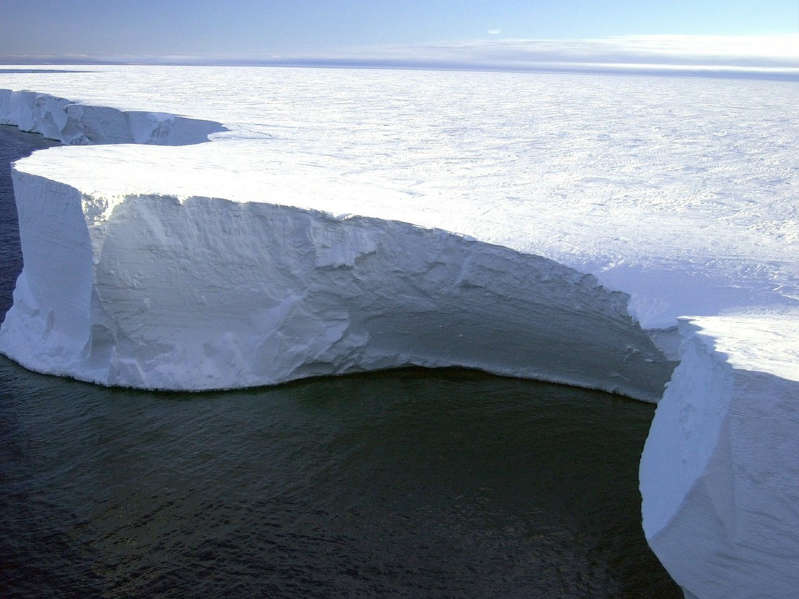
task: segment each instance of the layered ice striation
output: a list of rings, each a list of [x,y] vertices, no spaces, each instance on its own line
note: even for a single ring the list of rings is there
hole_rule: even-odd
[[[626,311],[627,295],[602,288],[594,278],[548,260],[442,231],[365,217],[336,217],[317,211],[260,203],[239,203],[208,197],[126,196],[109,209],[106,201],[49,179],[17,171],[14,176],[25,267],[17,283],[13,305],[0,332],[0,350],[31,369],[107,384],[148,388],[197,390],[273,384],[308,376],[411,365],[476,367],[492,372],[604,389],[652,401],[659,397],[671,366]]]
[[[795,160],[797,84],[790,83],[612,76],[267,69],[184,69],[149,67],[88,67],[83,75],[0,74],[0,87],[25,85],[48,93],[0,92],[0,120],[74,144],[116,144],[50,149],[18,162],[13,173],[25,265],[0,335],[0,350],[30,368],[107,384],[176,389],[205,389],[267,384],[313,375],[416,364],[430,366],[465,365],[495,372],[610,390],[655,402],[679,359],[657,411],[641,462],[644,530],[652,548],[689,597],[790,597],[799,571],[798,450],[799,229],[794,192],[799,181]],[[81,98],[76,105],[56,96]]]

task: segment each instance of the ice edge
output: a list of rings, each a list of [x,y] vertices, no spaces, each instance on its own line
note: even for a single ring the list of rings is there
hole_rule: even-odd
[[[50,95],[26,90],[17,91],[0,88],[0,124],[13,125],[24,131],[39,133],[48,138],[72,145],[133,143],[138,144],[173,145],[187,145],[207,142],[211,134],[228,130],[222,124],[214,121],[189,118],[178,115],[156,112],[120,110],[115,108],[89,105]]]
[[[205,206],[224,205],[235,211],[244,208],[252,214],[261,211],[260,218],[269,220],[277,214],[286,215],[291,214],[292,227],[302,229],[309,218],[307,229],[302,232],[303,241],[316,252],[317,274],[333,264],[333,268],[353,267],[351,254],[357,255],[360,250],[346,245],[356,245],[382,229],[383,247],[380,240],[365,241],[375,246],[365,254],[376,254],[386,272],[397,272],[397,265],[390,255],[383,256],[381,252],[386,243],[402,246],[408,242],[396,239],[384,241],[397,236],[411,241],[419,247],[394,247],[395,256],[424,255],[423,247],[432,259],[430,264],[409,266],[420,273],[449,268],[449,276],[457,278],[457,283],[453,280],[421,283],[426,289],[420,295],[418,287],[425,276],[407,284],[408,289],[398,290],[399,296],[412,297],[411,304],[428,303],[439,294],[445,293],[441,284],[460,285],[460,294],[465,296],[462,289],[479,288],[492,295],[492,280],[482,281],[478,284],[465,282],[463,263],[474,261],[474,255],[484,251],[488,255],[499,252],[514,257],[515,262],[527,260],[530,265],[519,267],[518,280],[511,285],[507,299],[513,302],[525,301],[525,289],[517,283],[532,273],[540,281],[542,274],[534,272],[546,261],[548,269],[560,268],[572,287],[566,294],[556,298],[536,297],[537,305],[550,304],[549,308],[555,310],[552,301],[556,300],[563,307],[573,300],[581,285],[590,288],[596,299],[582,299],[582,307],[572,309],[574,314],[583,318],[593,309],[613,321],[614,332],[607,331],[609,338],[620,340],[619,334],[630,337],[620,342],[618,347],[604,347],[601,353],[582,359],[574,359],[575,352],[584,352],[595,342],[580,338],[573,326],[571,343],[564,343],[565,335],[552,329],[552,323],[538,325],[548,329],[545,335],[531,336],[529,329],[523,333],[509,332],[514,352],[507,351],[508,343],[500,350],[496,341],[491,348],[486,345],[486,338],[492,337],[484,324],[490,321],[499,330],[510,326],[500,315],[488,319],[483,315],[480,323],[474,322],[469,325],[481,331],[482,339],[465,342],[462,322],[456,331],[449,331],[455,337],[450,339],[448,347],[434,348],[433,338],[446,336],[448,332],[441,329],[442,323],[464,318],[465,311],[478,311],[479,301],[469,306],[454,306],[450,297],[447,309],[460,311],[457,318],[437,312],[429,306],[424,309],[428,315],[423,324],[416,325],[416,339],[427,339],[425,348],[413,348],[414,337],[405,333],[399,335],[404,342],[384,342],[388,347],[374,355],[375,338],[391,336],[361,323],[358,355],[342,363],[340,359],[321,358],[317,355],[305,355],[303,359],[295,358],[299,363],[270,369],[256,368],[252,360],[244,359],[248,367],[229,369],[230,375],[223,375],[207,367],[208,358],[184,348],[176,352],[159,352],[161,363],[159,369],[151,362],[146,374],[141,373],[142,361],[138,356],[133,367],[120,370],[123,357],[119,355],[119,339],[113,342],[114,354],[101,368],[97,366],[98,343],[97,324],[92,318],[115,311],[108,301],[109,289],[120,288],[119,282],[103,283],[109,276],[102,266],[101,249],[109,246],[107,231],[117,232],[115,239],[137,239],[147,232],[126,230],[124,237],[120,237],[121,220],[113,216],[131,208],[130,198],[126,198],[98,220],[95,206],[107,204],[104,199],[87,197],[69,186],[53,182],[45,183],[15,169],[14,176],[16,197],[20,211],[20,227],[26,266],[18,282],[14,308],[8,314],[0,342],[3,352],[34,370],[53,372],[104,384],[170,389],[200,389],[225,388],[271,384],[317,374],[345,372],[406,365],[446,366],[455,365],[479,368],[500,374],[560,382],[619,393],[647,401],[657,401],[673,364],[664,358],[643,333],[627,312],[628,296],[604,290],[591,275],[585,275],[539,257],[529,256],[438,230],[427,230],[408,224],[360,217],[338,218],[320,212],[267,205],[239,204],[211,198],[194,198],[189,207],[203,201]],[[208,131],[218,131],[223,129],[220,124],[207,121],[196,121],[197,127],[190,126],[192,120],[161,114],[124,112],[113,108],[84,106],[72,103],[65,99],[28,91],[14,92],[3,90],[0,94],[0,122],[12,124],[70,143],[125,143],[133,139],[141,143],[174,144],[179,142],[196,143],[207,139]],[[88,285],[92,290],[81,289],[84,312],[90,314],[89,320],[83,320],[88,329],[95,327],[95,334],[74,330],[70,324],[82,321],[78,314],[59,318],[70,323],[68,336],[59,335],[59,327],[55,323],[58,310],[49,307],[45,310],[32,288],[42,286],[43,278],[36,278],[37,283],[31,283],[32,273],[36,268],[35,253],[51,243],[75,245],[75,256],[88,247],[86,238],[91,238],[93,267],[85,275],[84,286]],[[58,231],[48,231],[45,239],[41,237],[35,242],[37,224],[52,208],[53,198],[60,198],[65,202],[62,211],[67,214],[79,205],[81,214],[75,213],[73,232],[82,228],[89,234],[81,241],[57,239]],[[23,356],[20,342],[10,340],[35,326],[33,321],[45,312],[49,314],[44,325],[38,327],[44,336],[51,340],[49,349],[34,358],[35,348],[42,349],[47,343],[30,344],[27,350],[30,355]],[[285,294],[292,285],[284,284],[281,294],[272,289],[259,291],[260,305],[276,306],[286,300]],[[136,203],[156,212],[166,206],[175,206],[168,196],[160,196],[155,203],[138,197]],[[267,326],[260,322],[261,333],[268,338],[275,335],[284,335],[288,327],[270,321]],[[72,348],[72,359],[64,353],[67,337],[77,335],[87,338],[82,348]],[[230,357],[231,352],[240,356],[245,352],[263,352],[263,346],[240,348],[226,348],[227,360],[237,363],[243,360]],[[442,245],[458,246],[450,265],[435,257],[442,249]],[[212,353],[219,350],[219,343],[210,339],[208,334],[200,344]],[[511,319],[520,330],[533,328],[520,314]],[[380,309],[388,309],[393,313],[403,312],[402,301],[396,301],[391,305],[381,305]],[[297,264],[283,264],[284,270],[299,269],[304,257],[296,256]],[[364,273],[355,268],[350,283],[356,285]],[[322,322],[314,334],[323,339],[328,324]],[[201,373],[187,363],[194,360],[207,365]],[[266,241],[267,245],[284,244],[293,240],[272,238]],[[194,215],[193,227],[207,226],[202,216]],[[125,333],[130,346],[141,348],[144,344],[141,339],[132,340]],[[172,360],[175,366],[168,375],[164,374],[166,358]],[[48,301],[54,306],[59,303],[58,290],[54,290]],[[340,272],[335,281],[326,282],[328,292],[341,282]],[[533,352],[531,342],[547,348],[548,357],[541,351]],[[374,320],[376,316],[363,317],[349,314],[347,320]],[[315,309],[305,301],[298,304],[311,315]],[[372,285],[379,286],[378,273],[370,271]],[[569,351],[552,351],[553,344],[563,346],[570,345]],[[173,135],[171,127],[178,122],[183,135]],[[184,200],[181,204],[184,217],[191,211]],[[518,349],[527,347],[526,359],[520,359]],[[39,207],[29,218],[25,216],[37,202]],[[307,289],[295,288],[291,293],[300,294],[307,293]],[[51,260],[42,259],[43,268],[51,267]],[[75,273],[76,269],[61,265],[61,270]],[[356,310],[368,314],[370,309],[360,305]],[[408,327],[408,319],[402,322],[391,326]],[[84,299],[92,295],[93,306],[89,306]],[[561,324],[573,317],[560,315]],[[125,291],[129,300],[134,291],[129,288]],[[185,367],[186,376],[179,375],[180,367]],[[528,305],[531,314],[536,312],[536,306]],[[192,252],[192,248],[185,246],[180,251]],[[190,345],[197,346],[199,339],[192,339]],[[344,239],[349,235],[356,235],[358,239]],[[308,270],[303,276],[317,276]],[[152,298],[145,298],[145,302],[152,306]],[[159,344],[150,338],[151,348]],[[306,323],[315,320],[306,314]],[[11,329],[19,329],[15,336],[10,333]],[[137,249],[128,247],[127,251],[135,253]],[[33,200],[27,198],[33,194],[39,197]],[[115,329],[115,335],[121,335],[123,331]],[[58,273],[48,273],[58,280]],[[347,302],[339,298],[340,304],[346,306]],[[293,339],[298,344],[302,345],[302,339]],[[566,363],[560,365],[553,356]],[[442,297],[436,297],[437,302],[445,301]],[[321,229],[332,229],[328,232],[320,233]],[[310,281],[299,278],[307,286]],[[164,237],[157,243],[167,243]],[[497,301],[497,294],[493,293],[493,301]],[[309,366],[304,362],[313,362],[315,366]],[[545,276],[548,280],[553,277],[550,273]],[[127,301],[115,294],[117,300]],[[144,283],[137,288],[148,288]],[[151,273],[153,277],[165,274]],[[259,235],[250,230],[249,235]],[[47,193],[41,190],[49,186]],[[582,315],[578,315],[579,310],[585,311]]]

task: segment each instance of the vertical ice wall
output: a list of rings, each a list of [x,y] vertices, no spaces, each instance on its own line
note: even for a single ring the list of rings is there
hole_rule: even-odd
[[[276,383],[307,376],[410,365],[475,367],[493,372],[608,390],[655,402],[673,368],[626,311],[628,296],[602,288],[595,279],[544,258],[405,223],[360,217],[338,218],[319,212],[262,203],[241,203],[203,197],[130,196],[112,203],[53,180],[17,171],[14,176],[25,265],[13,305],[0,332],[0,350],[32,369],[108,384],[163,389],[232,388]]]
[[[649,544],[677,582],[690,594],[701,599],[768,597],[793,597],[799,585],[799,416],[799,355],[793,345],[799,330],[799,313],[792,310],[694,319],[680,323],[683,340],[681,360],[657,409],[643,455],[640,470],[644,530]]]
[[[29,91],[14,91],[0,88],[0,124],[17,125],[21,130],[39,133],[49,138],[58,140],[66,144],[94,144],[127,143],[169,145],[186,145],[207,141],[210,134],[226,130],[218,123],[168,114],[139,111],[125,111],[113,108],[84,105],[66,99]]]

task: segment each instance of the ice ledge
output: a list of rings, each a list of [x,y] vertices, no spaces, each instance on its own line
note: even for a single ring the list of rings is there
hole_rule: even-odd
[[[189,118],[170,114],[139,111],[125,111],[114,108],[85,105],[62,98],[30,91],[15,91],[0,88],[0,124],[16,125],[23,131],[39,133],[48,138],[72,145],[131,143],[142,144],[171,145],[188,145],[208,141],[208,135],[227,130],[217,122]]]
[[[375,218],[337,218],[312,210],[198,197],[186,200],[152,195],[106,197],[15,169],[13,173],[25,267],[16,287],[14,303],[0,332],[0,350],[32,369],[113,385],[169,389],[210,389],[272,384],[305,376],[416,364],[430,366],[468,365],[493,372],[585,386],[656,402],[673,366],[650,341],[627,312],[628,296],[603,289],[593,278],[548,260],[443,232]],[[45,94],[0,90],[0,121],[71,143],[151,143],[164,145],[205,141],[209,132],[222,130],[220,124],[167,115],[85,106]]]
[[[105,384],[146,388],[200,390],[272,384],[309,376],[412,365],[473,367],[500,374],[532,378],[606,390],[656,402],[673,367],[627,313],[627,295],[602,288],[594,278],[538,256],[524,254],[435,229],[423,229],[406,223],[363,217],[340,218],[312,210],[201,197],[133,196],[118,199],[106,218],[93,220],[87,209],[104,203],[65,184],[24,172],[13,171],[25,267],[19,279],[12,306],[0,331],[0,351],[32,369]]]
[[[649,544],[676,581],[687,591],[686,595],[700,598],[793,597],[799,584],[799,468],[799,410],[799,355],[795,343],[799,330],[799,309],[788,309],[681,320],[680,329],[683,339],[681,358],[656,413],[642,458],[640,470],[644,530]]]

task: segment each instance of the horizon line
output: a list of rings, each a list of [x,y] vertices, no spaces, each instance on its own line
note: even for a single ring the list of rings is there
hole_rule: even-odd
[[[245,67],[360,69],[393,70],[418,70],[484,72],[574,74],[636,75],[737,79],[759,79],[777,81],[799,81],[799,67],[788,66],[739,65],[723,63],[684,63],[611,61],[607,62],[581,61],[572,62],[562,61],[549,62],[537,61],[520,64],[430,60],[315,58],[255,59],[207,59],[199,58],[187,59],[139,59],[131,60],[70,57],[42,59],[0,56],[0,72],[12,70],[2,67],[69,66],[88,66]],[[56,70],[56,72],[75,72],[66,70]]]

